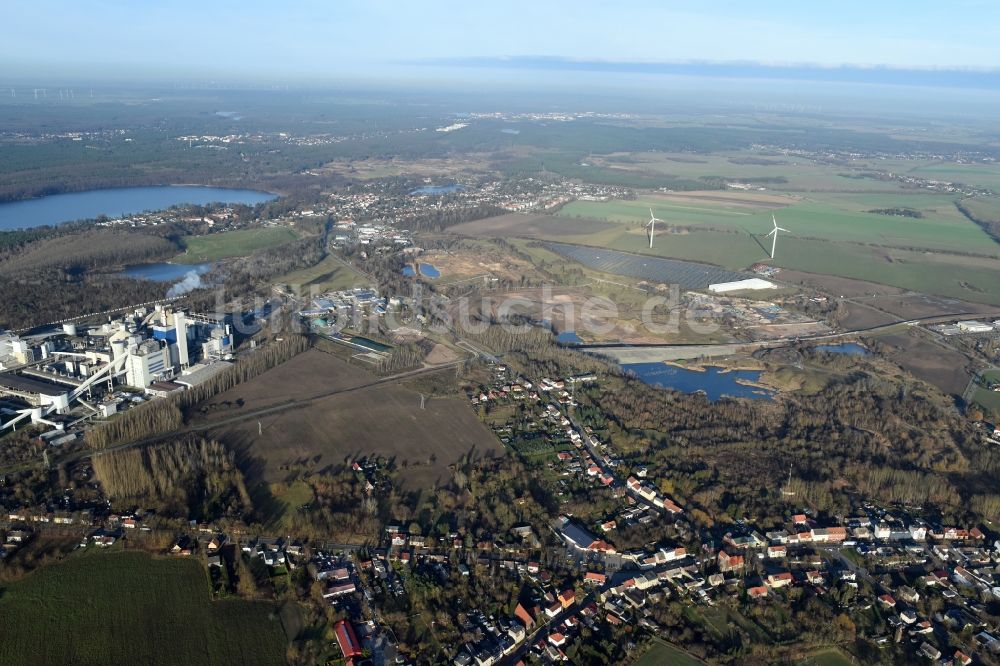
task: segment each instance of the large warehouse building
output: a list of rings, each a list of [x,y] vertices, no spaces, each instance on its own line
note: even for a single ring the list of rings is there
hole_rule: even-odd
[[[69,391],[64,387],[44,381],[11,373],[0,373],[0,395],[20,398],[35,407],[53,406],[57,412],[62,413],[69,409]]]

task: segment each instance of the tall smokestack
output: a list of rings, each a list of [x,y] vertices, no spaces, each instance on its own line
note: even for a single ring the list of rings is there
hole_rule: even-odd
[[[185,315],[183,311],[177,311],[174,315],[175,328],[177,336],[178,360],[183,370],[189,366],[188,340],[187,335],[187,325]]]

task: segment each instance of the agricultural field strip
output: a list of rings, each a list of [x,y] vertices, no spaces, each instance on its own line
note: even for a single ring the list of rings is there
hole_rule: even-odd
[[[791,229],[798,238],[814,238],[864,244],[890,244],[903,248],[919,247],[934,250],[968,252],[996,256],[1000,249],[978,226],[966,219],[953,206],[953,201],[940,196],[915,194],[906,197],[891,195],[876,196],[860,195],[857,200],[820,197],[815,201],[790,201],[789,206],[780,210],[779,223]],[[649,218],[649,208],[668,225],[693,226],[707,229],[715,226],[764,235],[770,230],[771,213],[779,210],[779,206],[755,212],[734,211],[723,205],[712,207],[679,206],[651,196],[632,201],[610,201],[606,202],[576,201],[564,206],[557,215],[571,219],[575,217],[621,223],[645,223]],[[921,219],[869,213],[864,209],[869,206],[873,208],[911,208],[928,214]],[[946,213],[926,207],[927,203],[946,207]],[[673,211],[678,215],[670,216],[662,210]]]

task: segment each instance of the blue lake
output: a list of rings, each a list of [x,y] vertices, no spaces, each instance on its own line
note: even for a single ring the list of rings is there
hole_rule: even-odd
[[[570,345],[583,343],[583,341],[575,331],[565,331],[558,334],[555,339],[557,343]]]
[[[738,381],[755,382],[759,380],[762,371],[743,370],[729,371],[711,365],[702,371],[684,369],[658,362],[623,364],[622,369],[633,373],[645,383],[686,393],[703,392],[709,400],[714,402],[724,397],[759,399],[772,399],[773,392],[756,387],[743,384]]]
[[[419,268],[421,276],[433,279],[440,277],[440,271],[432,265],[427,263],[420,263]],[[416,274],[412,266],[407,265],[403,268],[402,273],[404,276],[411,277],[415,277]]]
[[[212,269],[212,263],[196,264],[176,264],[163,262],[137,265],[126,267],[121,274],[132,278],[150,280],[160,282],[173,282],[182,279],[193,270],[198,276],[206,273]]]
[[[870,355],[871,352],[863,346],[857,343],[842,343],[844,344],[826,345],[820,345],[815,348],[817,350],[837,354],[864,356]]]
[[[275,199],[275,195],[254,190],[189,186],[158,186],[154,187],[114,188],[54,195],[35,199],[0,204],[0,231],[29,228],[78,220],[91,219],[104,215],[112,217],[162,210],[181,204],[203,205],[211,203],[242,204],[252,205]]]
[[[434,195],[454,193],[465,189],[463,185],[459,184],[450,184],[452,185],[432,186],[425,186],[414,189],[409,193],[412,195]]]

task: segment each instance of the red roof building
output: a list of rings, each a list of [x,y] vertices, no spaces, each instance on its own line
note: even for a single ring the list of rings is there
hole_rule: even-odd
[[[335,624],[334,629],[338,644],[346,659],[361,656],[363,652],[361,644],[351,624],[345,620],[341,620]]]
[[[535,625],[535,620],[532,614],[522,605],[518,604],[515,610],[514,614],[525,626],[527,630],[531,628]]]
[[[727,572],[734,571],[744,568],[745,562],[743,555],[729,555],[725,550],[719,552],[718,559],[719,568],[721,572]]]

